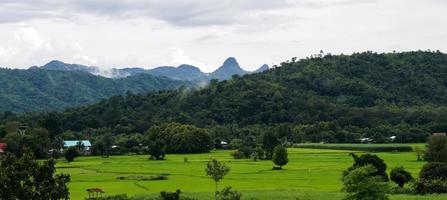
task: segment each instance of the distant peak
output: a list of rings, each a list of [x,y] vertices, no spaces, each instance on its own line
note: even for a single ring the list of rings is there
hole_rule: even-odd
[[[230,57],[225,60],[223,65],[225,66],[226,65],[239,65],[237,61],[234,57]]]

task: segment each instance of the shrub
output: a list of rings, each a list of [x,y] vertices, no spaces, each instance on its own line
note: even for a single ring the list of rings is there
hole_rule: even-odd
[[[345,150],[364,151],[371,152],[410,152],[414,149],[410,146],[356,146],[348,145],[344,146],[334,145],[330,145],[310,144],[296,144],[292,147],[299,148],[322,149],[326,149]]]
[[[447,180],[447,163],[437,162],[433,162],[425,164],[421,170],[419,175],[420,179],[430,180],[433,179],[438,179]]]
[[[406,171],[403,167],[395,167],[397,168],[393,168],[390,174],[390,179],[397,184],[398,184],[398,186],[402,188],[404,185],[404,184],[414,180],[410,172]]]
[[[231,190],[231,187],[226,187],[221,191],[217,192],[217,199],[220,200],[240,200],[242,195],[240,192],[233,190]]]
[[[387,195],[389,190],[387,182],[385,182],[381,176],[371,176],[371,174],[377,174],[377,168],[371,165],[364,166],[353,169],[343,176],[342,180],[343,184],[343,191],[348,192],[347,196],[343,199],[348,200],[385,200],[389,199]]]
[[[160,194],[161,199],[166,200],[179,200],[180,198],[181,191],[180,190],[176,190],[176,192],[170,192],[162,191]]]
[[[447,136],[443,135],[434,135],[430,136],[427,142],[427,146],[424,157],[427,161],[432,162],[447,162]]]
[[[245,158],[244,155],[244,153],[239,150],[237,150],[232,153],[230,154],[232,155],[234,159],[241,159]]]
[[[414,191],[419,194],[423,194],[440,193],[447,193],[447,181],[439,178],[435,178],[437,179],[420,179],[415,182],[414,187]]]
[[[98,200],[130,200],[130,198],[125,194],[120,194],[118,195],[114,195],[102,197],[98,197],[94,199]],[[86,200],[92,199],[90,198],[86,198]]]

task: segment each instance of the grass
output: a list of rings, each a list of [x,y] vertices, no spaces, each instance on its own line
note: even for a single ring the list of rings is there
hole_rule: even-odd
[[[151,196],[158,196],[159,192],[163,190],[174,191],[180,188],[186,195],[204,199],[212,199],[214,188],[214,184],[210,178],[205,176],[204,169],[207,161],[213,158],[226,162],[231,167],[231,171],[220,184],[219,188],[226,186],[231,186],[235,189],[241,191],[244,199],[298,199],[332,200],[341,199],[344,194],[340,191],[341,185],[339,180],[341,172],[352,164],[352,159],[347,155],[351,151],[290,148],[289,153],[289,164],[282,170],[272,170],[272,161],[234,160],[230,155],[231,151],[225,150],[214,151],[206,154],[186,154],[168,155],[167,160],[163,161],[148,160],[146,156],[112,156],[108,158],[96,157],[81,157],[69,164],[62,160],[57,163],[58,171],[71,174],[72,181],[69,185],[72,199],[83,199],[87,196],[86,189],[96,187],[104,189],[107,195],[127,193],[128,195]],[[405,152],[403,153],[379,153],[377,154],[387,162],[388,169],[402,165],[416,176],[424,163],[416,160],[415,152]],[[419,200],[447,200],[447,195],[418,196],[408,195],[393,195],[391,199],[398,200],[410,199]],[[120,179],[116,177],[151,177],[166,174],[168,180],[152,180],[148,181],[135,179]],[[188,162],[184,163],[184,158],[188,158]]]

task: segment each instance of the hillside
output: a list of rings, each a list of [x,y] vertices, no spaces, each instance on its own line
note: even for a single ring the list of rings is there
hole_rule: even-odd
[[[116,95],[125,94],[126,92],[141,93],[151,91],[173,89],[190,83],[163,78],[159,78],[146,74],[142,74],[120,79],[111,79],[93,75],[83,72],[52,70],[45,70],[33,68],[34,69],[22,70],[0,69],[0,110],[17,112],[40,111],[62,110],[66,108],[96,103],[102,99]]]
[[[304,141],[352,142],[360,137],[371,137],[378,141],[384,141],[388,137],[394,135],[402,142],[424,141],[427,134],[433,131],[447,131],[447,80],[447,55],[439,52],[413,52],[380,54],[365,52],[348,56],[344,55],[335,56],[329,55],[322,57],[288,61],[273,69],[263,73],[247,75],[220,82],[214,81],[206,88],[194,91],[170,91],[137,95],[120,96],[83,108],[73,109],[58,115],[62,129],[79,131],[88,128],[108,128],[119,133],[127,132],[143,132],[152,125],[171,121],[211,128],[217,136],[229,139],[250,134],[259,134],[265,131],[274,131],[281,136],[296,141]]]

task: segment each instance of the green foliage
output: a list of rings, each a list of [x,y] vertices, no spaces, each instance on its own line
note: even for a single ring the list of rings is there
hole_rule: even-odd
[[[50,142],[49,134],[47,130],[43,128],[34,128],[29,130],[23,135],[16,132],[11,132],[6,135],[4,139],[7,144],[7,151],[16,155],[17,156],[21,156],[24,152],[24,150],[28,150],[32,152],[37,158],[44,158],[48,157],[48,151],[51,145],[51,140]]]
[[[424,179],[428,180],[435,179],[447,180],[447,163],[441,162],[430,162],[426,164],[425,164],[421,170],[419,174],[420,179]]]
[[[160,160],[164,160],[165,158],[165,151],[166,147],[165,143],[161,140],[159,139],[154,140],[156,141],[150,141],[149,146],[148,145],[150,157],[151,159]]]
[[[447,55],[439,52],[412,52],[379,54],[371,52],[364,52],[347,56],[343,55],[304,59],[297,61],[283,62],[281,66],[263,73],[247,75],[230,80],[215,82],[200,90],[182,90],[155,92],[144,94],[128,94],[124,96],[116,96],[90,106],[71,109],[56,114],[62,133],[69,130],[77,131],[108,128],[115,134],[143,133],[150,127],[163,123],[175,122],[213,129],[215,133],[227,141],[237,138],[244,139],[247,135],[242,130],[256,126],[264,127],[260,132],[274,132],[277,138],[283,138],[290,142],[359,142],[359,138],[366,137],[372,138],[374,142],[392,142],[388,137],[396,136],[394,142],[425,142],[427,136],[432,132],[447,132],[447,87],[444,83],[447,75]],[[46,118],[48,113],[28,114],[19,117],[12,115],[0,115],[0,120],[7,121],[19,120],[31,125]],[[72,84],[56,79],[57,87],[64,87],[56,91],[62,93],[58,98],[71,100],[73,96],[84,96],[70,89]],[[106,96],[89,90],[88,94],[97,95],[102,98]],[[22,91],[11,88],[7,91]],[[34,105],[33,101],[23,105]],[[45,103],[57,101],[46,100]],[[258,133],[257,138],[264,136]],[[51,134],[58,131],[50,130]],[[3,105],[9,108],[13,105]],[[11,92],[4,92],[5,96]],[[213,127],[220,126],[219,130]]]
[[[210,152],[212,145],[212,141],[210,136],[207,130],[202,128],[198,128],[192,125],[184,125],[176,123],[170,123],[159,126],[154,126],[149,129],[146,133],[147,137],[147,141],[154,141],[158,140],[162,141],[165,145],[166,149],[166,153],[197,153]]]
[[[207,163],[207,165],[205,171],[207,176],[209,176],[214,180],[215,184],[215,195],[216,193],[215,199],[217,199],[217,188],[218,184],[230,170],[231,169],[222,162],[220,162],[215,159],[212,160]]]
[[[370,165],[376,168],[378,170],[375,170],[373,174],[370,174],[370,176],[378,176],[383,177],[384,181],[388,181],[388,176],[386,172],[387,166],[384,161],[384,160],[373,154],[363,154],[360,156],[355,155],[357,154],[351,153],[350,154],[354,160],[354,164],[346,171],[343,173],[346,175],[350,173],[350,171],[351,171],[357,168],[365,166]]]
[[[414,185],[414,189],[416,193],[421,194],[428,194],[437,193],[441,194],[443,193],[447,193],[447,180],[439,178],[431,179],[425,179],[419,178]]]
[[[272,132],[268,131],[264,134],[263,139],[263,147],[265,150],[265,155],[266,159],[272,159],[273,153],[274,148],[279,144],[278,137]]]
[[[352,145],[346,144],[348,145],[332,144],[296,144],[292,147],[299,148],[303,148],[322,149],[326,149],[347,150],[361,151],[376,152],[410,152],[414,149],[410,146],[381,146],[373,145],[375,146],[361,145]]]
[[[21,157],[19,158],[12,154],[8,154],[2,157],[0,163],[0,195],[1,199],[27,199],[48,200],[69,199],[69,192],[67,184],[70,180],[70,175],[59,174],[55,175],[55,161],[51,159],[43,162],[36,162],[31,155],[26,153]]]
[[[2,68],[0,71],[0,83],[2,86],[0,89],[0,111],[7,111],[19,112],[30,111],[38,111],[61,110],[65,108],[96,103],[105,98],[117,95],[123,95],[127,92],[139,93],[178,88],[183,85],[190,85],[190,83],[181,81],[172,80],[167,78],[155,77],[148,74],[142,74],[119,79],[114,79],[106,78],[82,72],[72,72],[51,70],[31,69],[27,70],[7,69]]]
[[[282,169],[282,166],[286,165],[288,162],[288,155],[287,150],[283,145],[279,145],[275,147],[273,151],[273,155],[272,160],[275,165],[279,166],[279,169]]]
[[[220,200],[240,200],[242,196],[243,195],[239,192],[231,189],[231,187],[226,187],[221,191],[217,192],[217,199]]]
[[[377,174],[377,168],[371,165],[367,165],[356,168],[352,170],[342,178],[343,186],[342,190],[348,193],[344,199],[347,200],[387,200],[389,199],[387,195],[389,189],[387,182],[385,182],[381,176],[371,176],[371,174]]]
[[[405,184],[409,182],[414,180],[414,179],[411,174],[411,173],[405,170],[404,167],[396,167],[392,169],[390,173],[390,180],[391,180],[397,184],[402,188],[404,185]]]
[[[79,150],[75,147],[68,147],[65,151],[64,155],[67,162],[73,162],[75,158],[79,156]]]
[[[429,137],[427,142],[427,146],[424,157],[426,161],[433,162],[447,162],[447,136],[443,135],[433,135]]]

